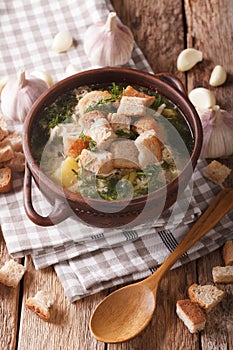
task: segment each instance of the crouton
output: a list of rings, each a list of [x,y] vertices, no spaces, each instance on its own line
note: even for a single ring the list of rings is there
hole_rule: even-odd
[[[0,168],[0,193],[5,193],[10,192],[10,191],[12,187],[12,172],[10,168],[8,167],[2,167],[4,168]]]
[[[138,162],[138,151],[135,145],[135,142],[131,140],[120,140],[115,142],[114,141],[111,145],[110,150],[111,151],[113,156],[114,168],[119,168],[136,169],[140,169]]]
[[[0,117],[0,141],[4,139],[8,134],[7,124],[4,118],[2,117]]]
[[[67,156],[75,158],[80,155],[83,149],[87,149],[89,146],[89,140],[91,140],[92,139],[88,136],[87,135],[85,139],[83,138],[77,137],[79,138],[74,138],[68,137],[70,138],[65,138],[65,143],[63,140],[64,148],[64,154]],[[64,138],[63,139],[64,141]]]
[[[146,111],[145,102],[146,104],[146,99],[138,97],[133,97],[123,96],[121,99],[120,104],[117,110],[117,114],[123,114],[129,116],[135,117],[137,116],[141,116],[145,115]]]
[[[203,173],[205,177],[212,181],[213,182],[218,185],[222,184],[229,175],[231,173],[231,169],[226,166],[215,160],[213,160],[205,169]]]
[[[225,294],[224,291],[223,291],[212,285],[202,285],[192,284],[188,289],[188,293],[189,297],[193,302],[197,304],[207,312],[208,312],[220,302],[223,298]]]
[[[233,240],[229,240],[224,244],[222,252],[224,261],[226,266],[233,265]]]
[[[94,90],[94,91],[89,92],[82,97],[79,101],[77,106],[78,110],[81,115],[84,114],[88,107],[93,106],[100,102],[101,100],[105,100],[110,98],[113,96],[106,90],[102,91],[98,90]]]
[[[81,154],[79,158],[80,167],[81,165],[85,170],[90,171],[96,174],[96,175],[103,174],[109,174],[114,169],[113,162],[113,157],[111,152],[105,151],[98,152],[96,151],[94,152],[84,149]]]
[[[203,330],[205,327],[206,322],[206,318],[204,313],[200,307],[194,303],[189,299],[186,299],[182,300],[178,300],[176,304],[176,312],[179,318],[183,321],[185,325],[191,333],[196,333],[199,331]]]
[[[122,95],[124,96],[133,97],[137,97],[144,98],[145,100],[145,105],[148,106],[149,106],[154,103],[155,100],[155,96],[151,96],[137,90],[132,87],[133,86],[128,85],[125,90],[124,90]]]
[[[4,139],[2,142],[1,140],[0,151],[0,163],[1,163],[11,160],[14,156],[14,152],[10,144],[8,144]]]
[[[143,168],[150,164],[159,163],[162,159],[162,149],[161,144],[154,130],[149,130],[144,132],[135,140],[135,144],[139,152],[139,156],[138,157],[141,168]]]
[[[90,128],[86,133],[91,139],[95,141],[98,148],[101,149],[106,149],[109,145],[110,142],[117,137],[113,130],[112,129],[107,119],[103,118],[97,120],[92,124]]]
[[[22,143],[22,139],[21,135],[16,132],[11,132],[13,133],[9,133],[4,139],[5,143],[6,142],[12,147],[13,151],[18,152],[23,152]]]
[[[138,134],[142,134],[144,132],[149,130],[153,130],[156,132],[157,136],[162,143],[164,140],[164,132],[161,127],[158,123],[153,117],[149,116],[145,116],[140,118],[134,122],[134,129]]]
[[[130,128],[131,118],[128,116],[116,113],[109,113],[108,117],[107,118],[114,132],[121,131],[124,133],[130,133]]]
[[[105,118],[105,115],[101,112],[97,110],[95,110],[90,112],[84,114],[84,115],[79,118],[79,125],[81,125],[84,131],[85,134],[97,120]]]
[[[213,279],[215,283],[232,283],[233,281],[233,266],[214,266],[212,270]]]
[[[45,321],[49,321],[50,319],[50,309],[52,305],[53,302],[52,302],[51,298],[47,292],[41,290],[39,291],[38,291],[34,297],[30,297],[27,299],[25,304],[28,309],[32,311],[42,319]]]
[[[25,272],[26,268],[22,265],[16,262],[16,261],[12,259],[3,264],[5,265],[1,267],[0,272],[0,283],[15,288],[17,287]]]
[[[10,168],[14,172],[23,172],[25,169],[25,156],[23,152],[14,152],[14,157],[9,160],[5,162],[4,161],[4,165]]]

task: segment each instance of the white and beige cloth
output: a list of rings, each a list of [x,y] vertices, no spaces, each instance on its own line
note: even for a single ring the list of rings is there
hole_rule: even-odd
[[[14,257],[23,257],[27,255],[31,255],[36,268],[39,269],[53,265],[68,298],[71,302],[96,292],[122,283],[134,281],[147,276],[157,268],[177,245],[194,221],[205,209],[221,188],[203,178],[203,170],[206,165],[205,161],[199,161],[192,179],[192,186],[187,188],[179,203],[168,210],[157,220],[151,224],[142,227],[114,229],[105,229],[95,228],[85,225],[74,218],[69,218],[64,222],[53,227],[41,227],[34,224],[27,218],[23,206],[23,195],[22,190],[23,176],[15,173],[12,192],[0,195],[1,208],[0,217],[1,228],[9,253]],[[18,69],[24,67],[27,73],[37,70],[48,71],[53,77],[57,81],[65,77],[66,67],[71,64],[81,71],[97,67],[92,67],[83,50],[83,36],[88,26],[97,21],[106,19],[108,12],[113,10],[109,0],[90,0],[86,1],[68,0],[64,2],[57,0],[11,0],[0,3],[0,77],[16,74]],[[177,262],[176,266],[198,258],[211,252],[223,245],[226,240],[233,238],[233,212],[231,212],[184,256]],[[51,50],[52,38],[59,32],[67,29],[74,38],[74,46],[65,53],[59,54]],[[135,69],[153,72],[142,53],[135,43],[132,57],[127,66]],[[38,211],[44,214],[50,211],[50,206],[35,185],[33,188],[33,202]],[[189,194],[193,185],[192,196]],[[183,214],[184,207],[188,210]]]

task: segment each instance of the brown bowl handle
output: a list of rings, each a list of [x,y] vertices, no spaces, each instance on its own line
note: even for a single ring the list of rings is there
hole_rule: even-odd
[[[27,215],[31,221],[38,225],[43,226],[52,226],[61,222],[66,219],[70,216],[70,210],[66,203],[60,199],[56,198],[51,212],[49,215],[44,217],[37,213],[34,208],[32,202],[32,175],[30,170],[28,166],[28,164],[26,164],[25,169],[24,184],[23,188],[24,202],[24,207]]]
[[[159,78],[161,80],[176,88],[177,89],[185,95],[187,96],[187,93],[185,88],[181,80],[169,73],[158,73],[154,75]]]

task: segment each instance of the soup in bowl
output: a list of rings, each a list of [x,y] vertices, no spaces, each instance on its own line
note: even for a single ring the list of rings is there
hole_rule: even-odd
[[[186,96],[183,86],[178,79],[169,74],[160,74],[154,75],[129,69],[103,68],[80,73],[60,81],[42,95],[34,105],[25,122],[24,135],[24,149],[27,161],[25,177],[25,207],[27,215],[38,225],[53,225],[73,215],[88,224],[100,227],[118,227],[128,224],[137,224],[158,216],[176,201],[178,193],[182,193],[190,179],[200,153],[202,138],[202,130],[198,115]],[[53,205],[53,210],[47,217],[43,217],[34,210],[31,198],[31,176],[33,176],[39,188]]]

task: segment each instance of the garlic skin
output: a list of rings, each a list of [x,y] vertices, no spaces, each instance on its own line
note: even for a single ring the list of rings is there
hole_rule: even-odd
[[[130,29],[116,20],[116,12],[110,12],[107,19],[106,23],[99,22],[90,26],[85,33],[84,38],[84,49],[87,56],[93,65],[104,66],[113,66],[124,65],[130,60],[134,44],[134,40],[133,35]]]
[[[216,105],[216,99],[212,91],[208,89],[201,87],[197,88],[196,88],[190,91],[188,96],[190,100],[195,107],[200,110],[203,110],[211,108],[215,105]]]
[[[67,31],[64,31],[57,33],[53,39],[52,46],[52,50],[58,53],[61,53],[69,50],[73,43],[73,39],[69,32]]]
[[[31,76],[33,76],[46,82],[49,87],[52,87],[50,86],[54,85],[54,81],[52,77],[48,72],[44,71],[33,71],[31,74]]]
[[[203,144],[200,157],[203,158],[216,158],[225,157],[229,156],[233,154],[233,116],[226,111],[222,109],[216,104],[212,109],[206,111],[201,114],[200,117],[203,129]]]
[[[224,84],[227,78],[227,74],[225,70],[222,66],[218,65],[216,65],[213,70],[210,77],[209,82],[210,85],[216,87],[221,85]]]
[[[180,52],[177,59],[177,69],[182,72],[188,71],[189,70],[194,67],[197,63],[202,61],[203,59],[203,53],[200,51],[193,48],[187,48]]]
[[[47,89],[48,89],[48,85],[42,80],[31,76],[26,79],[25,73],[22,69],[19,73],[17,77],[10,78],[2,90],[1,97],[1,109],[4,117],[15,121],[24,122],[25,119],[33,104],[42,93]]]

